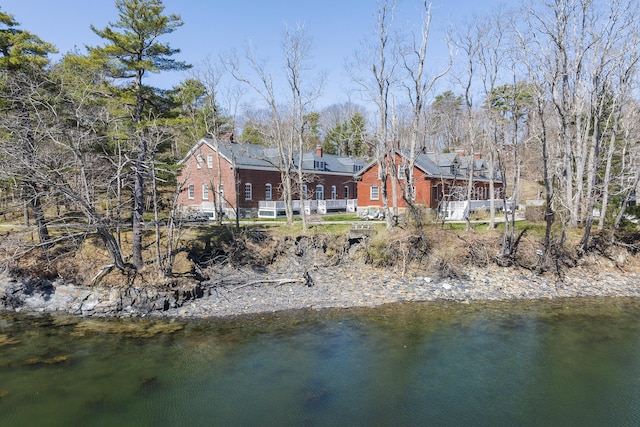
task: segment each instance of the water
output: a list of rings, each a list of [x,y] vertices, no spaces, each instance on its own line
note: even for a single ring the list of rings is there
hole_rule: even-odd
[[[93,320],[52,317],[0,317],[0,426],[283,426],[398,426],[567,426],[640,425],[640,301],[613,299],[545,302],[401,304],[372,309],[290,313],[209,321]]]

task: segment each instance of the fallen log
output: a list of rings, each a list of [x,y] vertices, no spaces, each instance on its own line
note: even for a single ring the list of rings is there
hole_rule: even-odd
[[[258,284],[274,283],[278,285],[281,285],[289,283],[299,283],[306,282],[306,279],[264,279],[251,281],[235,287],[231,291]]]

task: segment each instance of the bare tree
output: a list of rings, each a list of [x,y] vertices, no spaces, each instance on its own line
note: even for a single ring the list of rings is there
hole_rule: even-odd
[[[610,193],[609,188],[616,189],[615,194],[620,196],[621,200],[620,206],[611,228],[611,240],[614,241],[615,233],[619,228],[629,206],[632,196],[637,196],[640,179],[640,153],[636,145],[636,142],[640,136],[640,132],[638,116],[638,107],[637,102],[631,100],[624,106],[624,120],[619,121],[619,130],[615,133],[621,141],[616,142],[622,142],[619,153],[620,159],[620,163],[617,180],[605,175],[603,182],[606,191],[603,195],[602,210],[600,222],[604,225],[606,208],[605,201]],[[607,158],[607,165],[609,165],[609,158]]]
[[[498,10],[489,17],[481,22],[476,28],[479,41],[478,58],[483,91],[485,98],[495,90],[499,76],[504,72],[505,63],[508,59],[508,49],[506,37],[508,32],[505,26],[509,24],[511,16],[509,12]],[[501,172],[503,208],[506,209],[505,202],[507,191],[505,168],[501,161],[506,157],[500,153],[500,148],[505,146],[497,137],[500,133],[497,128],[498,124],[495,116],[490,115],[490,131],[483,133],[483,146],[488,148],[488,170],[489,180],[490,218],[489,229],[495,228],[496,196],[495,182],[496,168]],[[505,242],[513,240],[509,237],[514,229],[505,227]],[[514,171],[518,169],[516,152],[514,152]],[[517,146],[513,143],[513,148],[517,151]],[[514,194],[518,188],[514,186]],[[518,131],[514,130],[514,136]],[[515,193],[513,199],[515,203]]]
[[[377,4],[376,27],[375,41],[369,44],[364,44],[362,49],[355,54],[355,63],[348,66],[355,82],[376,106],[378,116],[375,148],[375,154],[380,182],[380,188],[387,229],[392,229],[393,225],[389,200],[389,180],[394,190],[397,179],[397,169],[395,153],[396,145],[389,133],[391,122],[391,103],[390,94],[396,78],[395,71],[398,61],[396,46],[392,31],[393,17],[396,4],[396,0],[379,0]]]
[[[43,107],[35,100],[41,96],[47,80],[46,74],[41,70],[30,65],[24,65],[20,71],[10,70],[4,74],[4,80],[2,96],[3,104],[10,106],[5,111],[1,125],[13,141],[11,148],[12,154],[7,159],[13,159],[17,157],[27,160],[26,165],[35,164],[37,153],[44,142],[40,133],[36,132],[37,128],[33,118],[39,116],[34,109]],[[30,207],[37,230],[39,241],[45,252],[50,238],[49,228],[45,216],[44,200],[47,192],[45,184],[29,179],[33,176],[28,169],[20,171],[14,169],[23,162],[8,164],[9,168],[21,184],[22,189],[21,193],[25,203],[25,216],[28,225],[28,212]]]
[[[597,194],[596,190],[598,173],[601,163],[601,148],[608,133],[611,138],[606,158],[605,178],[602,186],[608,186],[613,153],[615,148],[619,125],[623,109],[618,107],[628,100],[629,85],[634,77],[638,62],[638,49],[640,42],[638,35],[639,28],[637,24],[638,6],[633,2],[618,0],[610,3],[606,21],[599,27],[594,29],[592,55],[590,100],[591,136],[587,176],[585,227],[580,245],[584,253],[589,247],[594,208],[596,204]],[[601,218],[605,215],[608,200],[602,200]],[[608,190],[603,190],[605,196]]]
[[[30,101],[36,93],[40,91],[43,83],[43,71],[49,62],[48,54],[56,52],[55,46],[44,41],[34,34],[19,28],[19,24],[12,15],[0,11],[0,82],[1,94],[5,111],[3,123],[6,132],[14,141],[19,143],[22,150],[22,156],[28,158],[35,157],[39,142],[36,138],[31,121],[34,116],[33,107]],[[19,179],[22,184],[25,203],[31,207],[37,228],[40,242],[45,250],[50,237],[42,204],[42,195],[46,191],[44,187],[29,180],[29,175],[27,174]],[[25,208],[25,216],[28,220],[28,212]]]
[[[218,93],[220,80],[222,77],[222,72],[216,69],[211,63],[207,63],[201,70],[198,76],[199,81],[203,84],[204,88],[202,105],[199,111],[202,121],[204,125],[204,129],[214,148],[213,156],[216,163],[215,171],[215,175],[211,176],[208,184],[212,194],[216,219],[220,225],[224,215],[225,200],[222,186],[222,167],[220,149],[220,144],[229,144],[233,143],[233,133],[234,127],[229,118],[223,116],[218,100]],[[238,215],[236,214],[236,220],[238,220]]]
[[[291,92],[289,113],[291,130],[289,134],[291,139],[290,146],[296,150],[298,159],[296,171],[297,192],[300,196],[301,203],[300,212],[303,230],[307,229],[304,201],[305,194],[303,190],[307,181],[304,171],[304,159],[306,116],[313,101],[317,99],[322,88],[321,82],[315,86],[315,90],[308,90],[304,83],[306,61],[308,60],[311,46],[311,42],[304,27],[299,25],[292,31],[286,26],[284,35],[283,48],[285,55],[285,69],[289,88]]]
[[[552,227],[555,219],[554,204],[556,195],[555,188],[557,177],[554,173],[551,151],[552,142],[548,125],[551,121],[549,112],[548,97],[551,88],[557,86],[558,78],[562,76],[562,72],[554,68],[549,72],[546,67],[550,64],[555,65],[562,64],[562,57],[555,61],[554,52],[549,51],[547,40],[541,39],[535,31],[530,31],[539,20],[538,16],[533,11],[529,10],[530,16],[526,15],[526,24],[528,24],[524,31],[516,28],[516,34],[522,55],[521,60],[526,70],[529,80],[532,84],[532,95],[535,105],[537,127],[533,129],[533,136],[539,142],[541,149],[542,176],[545,200],[544,218],[546,223],[542,254],[538,261],[538,269],[544,269],[547,261],[553,257],[553,244]],[[529,47],[535,45],[535,50]]]
[[[270,118],[267,139],[278,150],[278,162],[276,166],[280,172],[283,198],[288,225],[293,223],[293,198],[297,193],[301,198],[300,214],[303,220],[303,228],[306,227],[303,187],[306,179],[303,172],[304,128],[304,119],[309,107],[318,96],[323,86],[322,81],[307,86],[303,84],[306,62],[309,58],[311,43],[304,26],[299,25],[293,32],[286,27],[283,38],[284,70],[289,91],[288,106],[283,107],[277,95],[273,75],[268,73],[265,62],[258,60],[250,46],[246,49],[245,58],[252,72],[257,76],[258,82],[254,81],[242,71],[238,58],[235,54],[222,59],[225,67],[236,80],[244,83],[254,90],[267,105]]]
[[[58,240],[76,238],[95,232],[102,240],[116,268],[123,270],[125,266],[120,247],[114,236],[110,219],[98,208],[100,201],[96,196],[104,193],[106,188],[100,188],[99,183],[107,181],[111,170],[100,165],[101,161],[92,151],[104,141],[103,131],[106,127],[104,102],[98,102],[106,95],[102,88],[93,84],[93,80],[86,80],[84,75],[77,69],[67,69],[68,64],[61,64],[54,71],[40,76],[43,90],[31,93],[29,104],[33,109],[31,116],[33,137],[40,142],[38,149],[26,158],[21,149],[15,150],[7,143],[4,148],[4,159],[19,167],[5,169],[5,173],[17,174],[17,178],[28,180],[41,188],[47,188],[48,197],[54,200],[62,199],[82,213],[85,218],[73,218],[77,223],[69,233],[60,233]],[[66,218],[60,217],[57,225],[66,226]],[[86,230],[79,231],[83,222]]]
[[[414,34],[402,57],[404,66],[408,76],[405,86],[411,107],[411,121],[409,141],[409,151],[405,158],[405,162],[399,172],[404,175],[403,198],[410,210],[415,220],[419,221],[420,216],[415,202],[415,181],[414,170],[417,157],[421,154],[426,126],[424,122],[425,118],[424,112],[426,97],[432,90],[436,82],[448,73],[452,66],[454,55],[452,46],[449,42],[449,63],[441,72],[433,76],[428,76],[425,69],[427,65],[427,49],[431,24],[431,4],[424,0],[422,4],[422,17],[419,38]]]
[[[247,46],[244,57],[252,71],[256,74],[258,79],[257,83],[243,72],[239,59],[235,53],[221,58],[226,70],[237,80],[247,85],[256,92],[267,105],[270,119],[270,124],[267,137],[269,142],[277,148],[278,154],[278,162],[276,166],[280,173],[285,212],[288,224],[293,224],[293,178],[292,173],[295,166],[293,147],[287,144],[287,138],[285,124],[282,117],[280,105],[277,100],[273,76],[269,74],[265,63],[256,58],[251,46]]]

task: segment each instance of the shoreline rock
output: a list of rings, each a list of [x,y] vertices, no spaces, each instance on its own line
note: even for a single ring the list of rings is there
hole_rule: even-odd
[[[367,307],[399,302],[442,301],[534,300],[541,299],[592,297],[640,297],[640,276],[634,273],[602,271],[596,272],[583,268],[570,269],[562,281],[513,268],[467,269],[465,278],[436,279],[425,275],[408,275],[404,277],[389,270],[348,266],[321,267],[310,272],[311,282],[305,280],[303,271],[271,272],[260,274],[239,270],[227,269],[219,274],[225,280],[211,280],[177,288],[143,287],[94,287],[78,286],[60,281],[32,280],[21,281],[7,276],[0,277],[0,311],[40,314],[49,313],[71,314],[86,317],[141,317],[148,316],[186,318],[207,318],[278,312],[286,310]]]

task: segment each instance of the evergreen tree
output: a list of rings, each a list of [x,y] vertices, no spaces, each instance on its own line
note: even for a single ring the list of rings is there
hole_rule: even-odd
[[[320,145],[321,145],[319,122],[320,115],[316,112],[312,112],[305,115],[304,119],[306,131],[306,137],[305,135],[306,144],[308,149],[312,149]]]
[[[239,139],[241,142],[245,142],[250,144],[261,145],[267,145],[263,133],[259,129],[259,128],[251,124],[247,124],[243,129]]]
[[[365,156],[367,152],[365,141],[366,119],[359,113],[354,113],[350,120],[338,124],[332,129],[327,134],[324,141],[324,151],[330,154],[337,154],[347,156]]]
[[[144,84],[143,79],[148,72],[157,73],[162,71],[183,70],[190,67],[185,63],[171,58],[180,51],[158,41],[160,37],[169,34],[184,23],[176,14],[164,15],[164,6],[161,0],[116,0],[116,6],[119,12],[119,20],[101,30],[91,26],[92,30],[106,42],[104,46],[90,49],[91,56],[102,61],[112,78],[128,81],[122,93],[123,103],[132,106],[130,114],[132,122],[131,130],[135,138],[137,155],[134,168],[134,185],[132,223],[133,235],[133,263],[137,270],[143,268],[142,249],[142,235],[146,164],[150,156],[146,131],[150,120],[164,112],[157,107],[167,106],[163,92]]]

